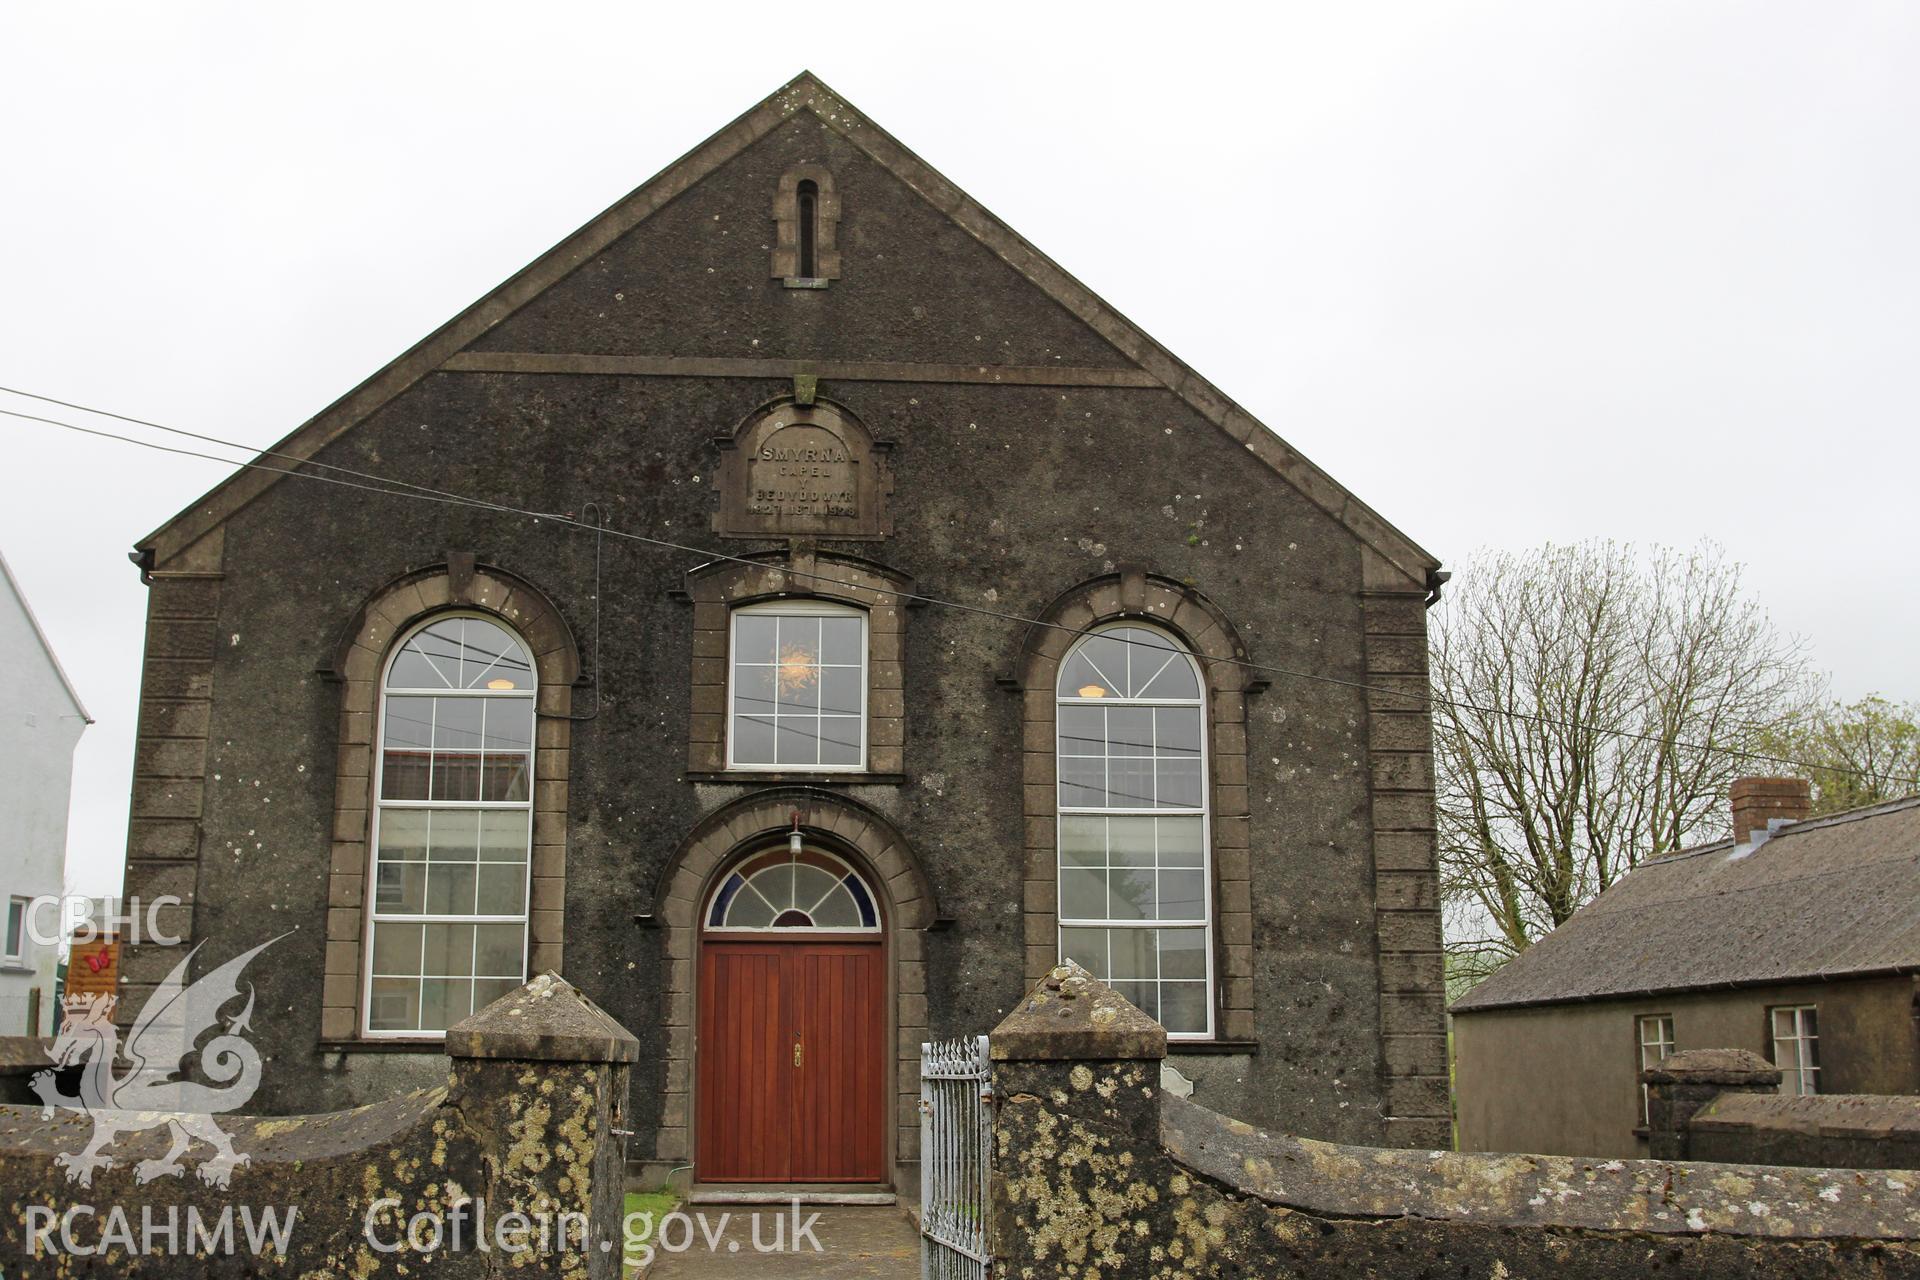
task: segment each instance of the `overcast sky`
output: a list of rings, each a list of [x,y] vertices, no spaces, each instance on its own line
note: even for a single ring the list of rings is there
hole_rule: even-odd
[[[826,81],[1456,569],[1477,549],[1596,537],[1687,545],[1711,536],[1748,566],[1751,589],[1847,694],[1920,698],[1914,655],[1920,608],[1907,581],[1920,465],[1920,6],[1902,3],[1409,4],[1046,6],[673,5],[28,5],[0,7],[0,383],[267,446],[804,67]],[[126,550],[224,475],[224,469],[0,417],[5,464],[0,543],[96,721],[78,751],[69,881],[82,891],[118,890],[146,598]]]

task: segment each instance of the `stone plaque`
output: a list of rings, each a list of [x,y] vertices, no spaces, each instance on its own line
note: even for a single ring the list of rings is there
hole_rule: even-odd
[[[720,508],[715,518],[716,533],[731,537],[805,536],[849,540],[877,540],[891,535],[891,524],[886,502],[893,483],[886,459],[889,445],[875,442],[863,426],[846,411],[822,401],[807,406],[786,401],[758,414],[733,436],[720,439]]]

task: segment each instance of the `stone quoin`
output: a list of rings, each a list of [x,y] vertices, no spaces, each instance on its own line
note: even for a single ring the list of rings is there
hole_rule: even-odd
[[[893,1182],[914,1175],[918,1045],[991,1028],[1063,957],[1085,964],[1163,1026],[1167,1053],[1207,1106],[1289,1133],[1346,1143],[1431,1147],[1449,1141],[1423,612],[1444,582],[1437,560],[811,75],[800,75],[275,445],[293,476],[244,469],[136,545],[150,600],[125,893],[182,899],[173,932],[235,950],[292,929],[259,983],[255,1037],[270,1064],[254,1106],[275,1113],[351,1107],[444,1079],[447,1028],[551,968],[635,1034],[627,1154],[654,1174],[690,1165],[698,1178]],[[303,459],[509,507],[507,511],[313,482]],[[175,957],[151,945],[123,955],[122,1016],[131,1018]]]

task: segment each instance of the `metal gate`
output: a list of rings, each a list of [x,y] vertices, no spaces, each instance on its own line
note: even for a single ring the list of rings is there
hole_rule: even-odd
[[[987,1036],[923,1043],[921,1070],[921,1255],[923,1280],[986,1280],[991,1262],[988,1187],[992,1137],[990,1073]]]

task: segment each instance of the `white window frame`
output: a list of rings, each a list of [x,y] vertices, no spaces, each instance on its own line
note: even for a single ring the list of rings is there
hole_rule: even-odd
[[[1677,1043],[1674,1027],[1674,1016],[1669,1013],[1638,1015],[1635,1023],[1641,1072],[1649,1069],[1670,1056],[1676,1049]],[[1650,1089],[1643,1082],[1640,1087],[1640,1127],[1645,1128],[1650,1125]],[[1650,1040],[1647,1035],[1650,1023],[1655,1034]]]
[[[727,625],[726,697],[724,711],[727,771],[733,772],[776,773],[865,773],[869,767],[870,729],[871,631],[869,614],[864,609],[834,601],[803,597],[737,606],[729,610]],[[856,764],[743,763],[735,760],[735,728],[737,692],[736,661],[737,624],[741,616],[825,618],[856,618],[860,624],[859,716],[834,718],[853,721],[858,724],[860,740]],[[779,714],[773,715],[777,756]]]
[[[1086,630],[1070,647],[1054,674],[1055,729],[1054,734],[1056,831],[1055,844],[1056,958],[1065,955],[1064,929],[1073,928],[1130,929],[1202,929],[1205,961],[1205,1002],[1207,1022],[1203,1032],[1167,1032],[1169,1041],[1206,1042],[1217,1035],[1214,879],[1211,820],[1212,779],[1210,749],[1211,708],[1206,674],[1189,648],[1170,633],[1142,620],[1121,619]],[[1059,909],[1062,872],[1060,833],[1063,819],[1077,816],[1126,817],[1199,817],[1201,832],[1202,914],[1199,920],[1097,920],[1065,917]],[[1087,705],[1197,707],[1200,713],[1200,805],[1195,808],[1102,808],[1064,805],[1059,800],[1061,784],[1059,778],[1061,707]],[[1193,671],[1199,691],[1197,699],[1160,699],[1065,696],[1059,690],[1059,680],[1070,657],[1090,640],[1105,633],[1127,629],[1147,631],[1173,647]]]
[[[1768,1031],[1773,1053],[1773,1063],[1782,1072],[1781,1093],[1790,1096],[1816,1096],[1819,1092],[1819,1077],[1821,1069],[1815,1060],[1819,1038],[1817,1004],[1776,1005],[1768,1008]],[[1790,1035],[1780,1035],[1780,1017],[1783,1013],[1790,1018]]]
[[[0,954],[0,962],[14,966],[25,967],[28,942],[28,917],[31,910],[32,899],[18,895],[8,898],[4,935],[0,935],[0,947],[4,947],[4,954]],[[7,938],[10,934],[12,940],[11,945],[7,945]]]
[[[767,901],[752,885],[752,878],[744,875],[741,868],[758,860],[769,850],[763,850],[729,865],[727,871],[718,877],[703,902],[698,925],[700,931],[709,934],[790,936],[820,934],[879,934],[884,932],[884,919],[879,898],[867,878],[844,858],[825,849],[809,844],[806,851],[829,859],[860,884],[875,915],[874,925],[838,926],[753,926],[710,923],[717,898],[734,874],[743,873],[743,891],[750,891]]]
[[[521,699],[536,703],[528,761],[527,801],[523,802],[482,801],[384,800],[385,727],[392,667],[413,637],[429,626],[458,618],[477,618],[503,630],[527,653],[530,669],[535,663],[532,649],[523,636],[502,619],[476,611],[437,614],[406,630],[394,641],[382,666],[377,692],[377,711],[372,742],[372,793],[362,947],[361,1035],[367,1039],[444,1040],[446,1031],[415,1029],[375,1029],[372,1025],[375,926],[380,923],[417,924],[522,924],[523,930],[519,982],[525,983],[531,936],[531,876],[533,857],[533,805],[538,783],[538,671],[533,671],[533,689],[497,691],[484,689],[400,690],[400,696],[459,697]],[[380,865],[380,818],[385,809],[454,809],[480,811],[524,810],[527,818],[527,849],[521,914],[427,915],[381,913],[378,909],[378,880]]]

